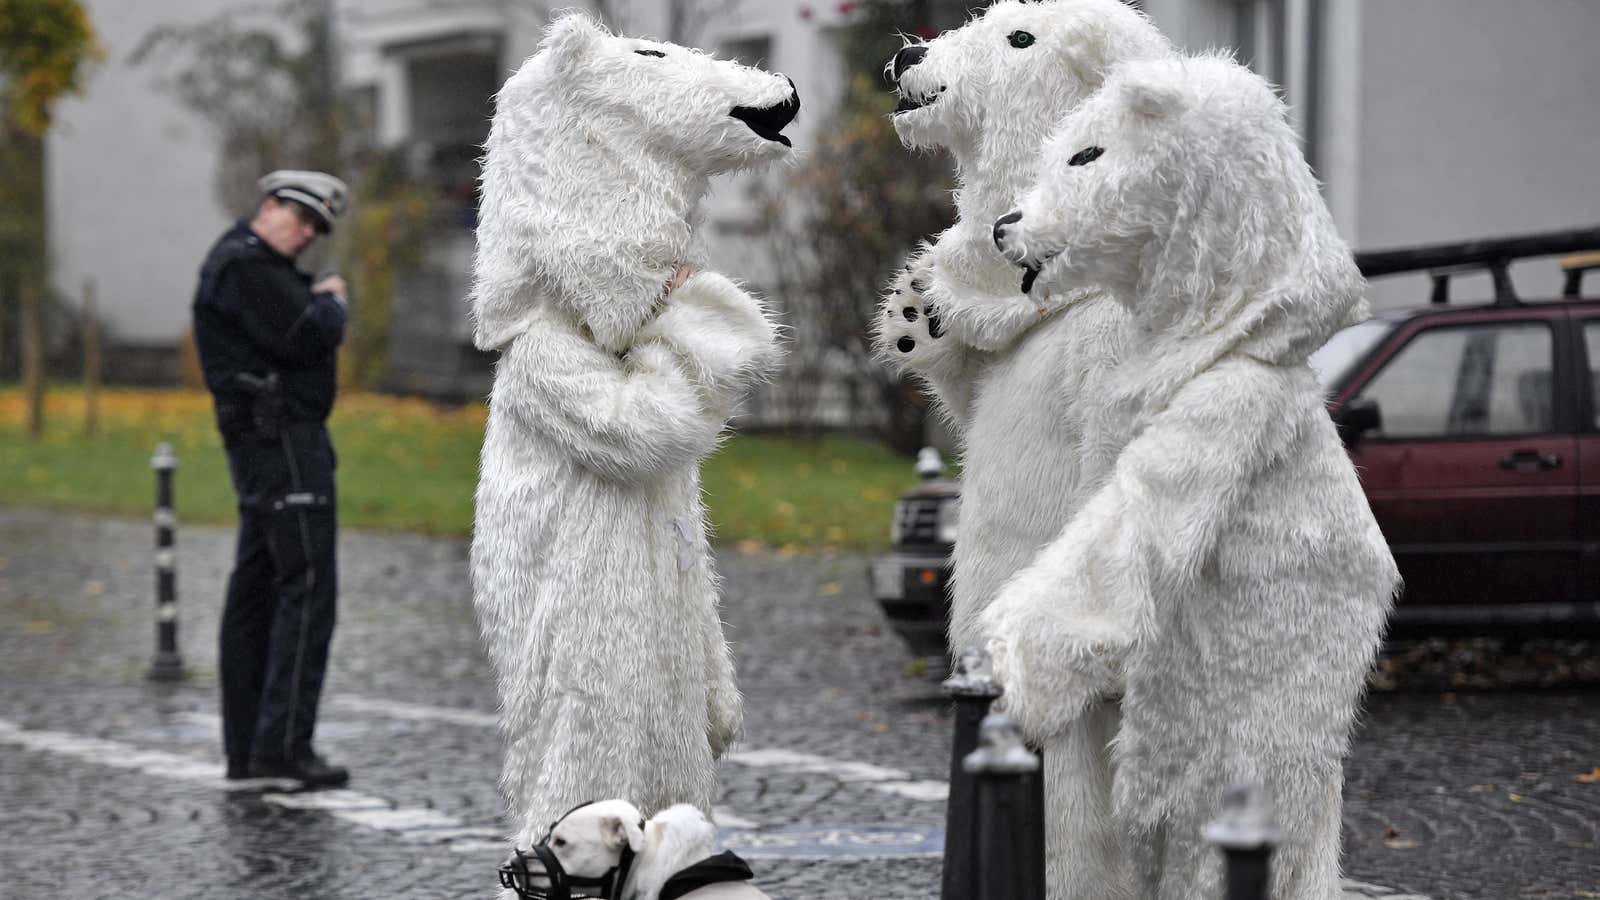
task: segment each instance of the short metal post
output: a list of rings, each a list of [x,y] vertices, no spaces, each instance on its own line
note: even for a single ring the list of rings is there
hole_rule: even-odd
[[[1044,822],[1036,801],[1038,780],[1042,777],[1040,758],[1025,747],[1019,726],[1004,713],[991,713],[982,722],[979,748],[965,758],[963,768],[976,779],[978,844],[975,900],[1045,900],[1044,847]]]
[[[173,479],[177,464],[177,458],[170,443],[162,443],[157,446],[150,464],[156,475],[156,507],[154,518],[156,542],[155,559],[156,583],[156,653],[147,676],[149,680],[165,682],[183,680],[185,673],[178,647],[177,628],[175,535],[176,517],[173,506]]]
[[[1224,852],[1226,859],[1226,900],[1266,900],[1269,895],[1270,858],[1280,838],[1280,833],[1274,822],[1271,804],[1262,788],[1255,784],[1235,784],[1227,789],[1223,797],[1221,814],[1204,831],[1205,838]]]
[[[955,716],[941,889],[941,900],[969,900],[976,896],[976,857],[978,832],[975,779],[963,766],[964,759],[978,747],[980,726],[992,703],[1002,692],[992,678],[989,655],[977,647],[965,648],[957,660],[953,674],[942,685],[955,704]]]

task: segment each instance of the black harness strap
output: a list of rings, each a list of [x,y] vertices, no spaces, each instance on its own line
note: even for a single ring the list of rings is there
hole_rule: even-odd
[[[693,891],[712,884],[737,881],[747,881],[753,878],[753,873],[747,862],[731,851],[725,851],[694,864],[676,873],[666,882],[659,896],[661,900],[676,900]]]

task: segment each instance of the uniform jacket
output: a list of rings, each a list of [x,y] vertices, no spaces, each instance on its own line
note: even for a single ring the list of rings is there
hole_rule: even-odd
[[[240,221],[218,240],[203,263],[193,305],[194,335],[207,387],[214,396],[218,426],[225,443],[233,447],[256,433],[250,409],[254,398],[237,376],[243,374],[261,377],[277,372],[283,396],[283,417],[289,422],[323,423],[332,409],[336,387],[336,353],[345,329],[346,310],[330,292],[312,292],[310,276],[296,268],[292,260],[276,252]]]

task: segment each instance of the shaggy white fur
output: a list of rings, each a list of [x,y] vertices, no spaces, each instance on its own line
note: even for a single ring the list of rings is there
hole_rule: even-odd
[[[500,349],[481,462],[470,567],[483,640],[497,675],[507,749],[501,786],[524,846],[573,805],[598,796],[624,796],[648,812],[684,801],[710,812],[715,793],[715,760],[740,731],[741,711],[707,543],[698,471],[742,393],[777,364],[776,327],[758,302],[721,275],[703,270],[663,298],[674,264],[704,262],[692,217],[712,173],[778,159],[788,147],[729,113],[739,107],[770,108],[798,103],[787,79],[672,45],[615,37],[586,17],[572,14],[550,25],[538,50],[500,90],[484,163],[473,301],[479,347]]]
[[[1032,566],[1011,580],[983,617],[1007,691],[1004,703],[1031,733],[1052,733],[1108,691],[1123,691],[1121,730],[1115,744],[1114,809],[1130,838],[1142,897],[1171,900],[1220,896],[1220,860],[1200,836],[1228,783],[1246,779],[1267,785],[1286,838],[1274,859],[1272,896],[1280,900],[1332,900],[1337,897],[1342,763],[1359,698],[1398,584],[1397,571],[1329,418],[1306,357],[1338,328],[1364,317],[1363,282],[1332,222],[1277,96],[1263,80],[1226,58],[1128,63],[1066,121],[1047,147],[1039,182],[1022,200],[1019,220],[996,224],[998,242],[1024,264],[1043,268],[1035,290],[1058,283],[1098,285],[1131,309],[1139,331],[1136,347],[1118,371],[1119,395],[1138,410],[1133,439],[1118,457],[1111,477]]]
[[[1063,289],[1037,303],[1020,292],[1018,271],[993,245],[992,223],[1034,179],[1043,142],[1062,118],[1100,86],[1109,71],[1126,60],[1169,56],[1171,45],[1142,15],[1117,0],[1063,0],[1047,3],[997,2],[972,21],[925,44],[922,59],[898,77],[903,109],[893,120],[901,139],[912,148],[947,147],[957,162],[959,221],[910,262],[891,285],[878,318],[877,347],[891,363],[924,379],[963,434],[963,511],[955,550],[951,640],[955,648],[983,643],[979,617],[1008,578],[1029,565],[1087,499],[1126,440],[1125,414],[1109,402],[1108,378],[1128,342],[1130,318],[1119,304],[1102,294]],[[1105,701],[1051,733],[1031,735],[1044,751],[1048,801],[1047,882],[1052,900],[1115,900],[1131,896],[1132,878],[1121,855],[1111,814],[1110,740],[1117,730],[1117,704]]]

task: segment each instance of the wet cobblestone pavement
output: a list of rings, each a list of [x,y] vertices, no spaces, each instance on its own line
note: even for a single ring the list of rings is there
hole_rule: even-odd
[[[214,635],[232,533],[222,528],[183,528],[179,540],[181,639],[190,679],[174,687],[143,682],[153,645],[150,527],[142,523],[0,509],[0,897],[321,898],[488,897],[502,850],[492,694],[467,595],[464,542],[347,533],[341,546],[341,610],[318,745],[355,774],[349,790],[294,795],[273,784],[230,785],[222,780],[217,735]],[[719,561],[747,699],[747,740],[722,769],[724,792],[717,811],[729,843],[751,858],[761,886],[779,898],[927,898],[936,897],[949,721],[932,679],[907,673],[905,654],[869,600],[861,558],[782,558],[725,552]],[[1447,693],[1392,669],[1370,702],[1346,776],[1346,871],[1366,896],[1600,898],[1600,690],[1574,687]]]

